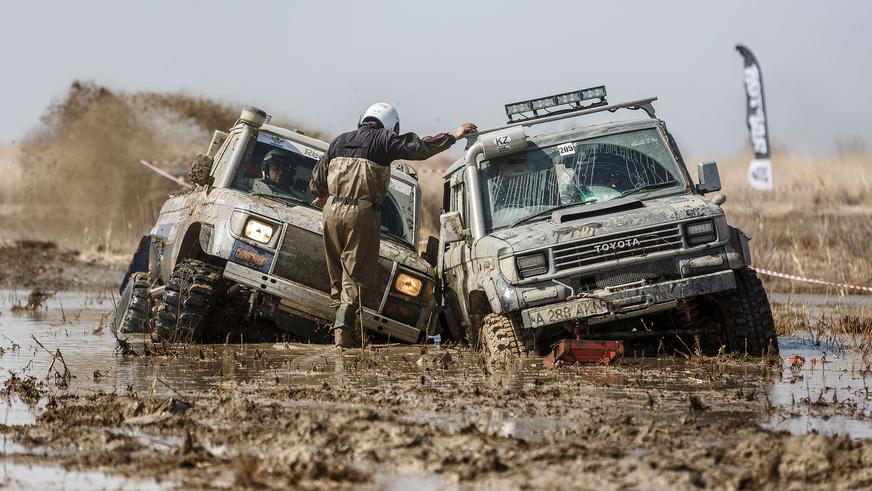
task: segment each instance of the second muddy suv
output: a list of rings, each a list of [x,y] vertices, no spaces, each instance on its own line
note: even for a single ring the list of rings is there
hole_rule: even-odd
[[[745,233],[729,225],[721,206],[726,198],[719,193],[709,200],[702,195],[721,189],[715,162],[699,164],[699,184],[692,181],[673,138],[653,111],[652,98],[613,105],[607,103],[603,86],[507,105],[508,126],[479,132],[464,155],[445,174],[439,270],[447,323],[452,335],[479,344],[489,353],[519,355],[533,349],[543,355],[557,339],[576,337],[622,341],[674,340],[709,351],[726,350],[759,355],[778,349],[766,292],[750,265],[751,258]],[[527,137],[525,127],[600,112],[642,108],[650,118],[592,125]]]
[[[142,331],[152,327],[157,338],[189,340],[250,339],[255,331],[284,332],[297,339],[331,340],[322,326],[333,322],[334,311],[329,298],[330,287],[323,244],[322,211],[310,204],[314,198],[309,189],[312,170],[329,145],[324,142],[266,122],[265,112],[246,107],[230,133],[216,132],[208,152],[197,156],[192,171],[192,180],[199,185],[166,201],[150,234],[142,239],[121,288],[122,298],[117,308],[115,325],[122,331]],[[362,325],[388,339],[415,343],[422,335],[436,304],[434,299],[435,269],[416,253],[421,215],[421,194],[416,175],[407,165],[393,165],[389,191],[381,210],[382,236],[375,289],[363,291]]]

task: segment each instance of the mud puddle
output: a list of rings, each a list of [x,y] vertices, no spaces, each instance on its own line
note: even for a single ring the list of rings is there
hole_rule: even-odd
[[[163,356],[120,356],[106,322],[113,303],[107,294],[71,292],[53,295],[38,310],[12,312],[13,306],[26,304],[28,292],[0,291],[0,387],[14,387],[0,402],[7,483],[37,471],[51,477],[45,487],[89,488],[100,487],[284,487],[363,486],[370,489],[544,486],[571,475],[594,487],[612,488],[648,481],[655,487],[693,488],[702,482],[716,485],[812,483],[834,479],[860,487],[872,483],[872,475],[858,471],[869,466],[872,405],[866,386],[871,364],[860,352],[833,345],[816,345],[805,334],[781,338],[782,366],[747,359],[668,356],[623,359],[618,366],[586,366],[547,370],[534,357],[514,367],[487,368],[476,353],[452,347],[380,346],[338,354],[330,347],[296,344],[180,346]],[[776,475],[759,467],[767,460],[782,468]],[[827,464],[809,475],[819,457]]]
[[[149,490],[168,489],[169,483],[161,485],[157,481],[130,479],[112,476],[103,472],[70,470],[52,466],[3,462],[0,466],[0,487],[7,489],[80,489]]]

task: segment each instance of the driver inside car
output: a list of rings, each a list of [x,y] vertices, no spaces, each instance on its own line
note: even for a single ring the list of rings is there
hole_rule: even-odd
[[[267,153],[264,158],[261,165],[262,177],[255,180],[252,186],[253,193],[274,194],[287,194],[291,189],[296,173],[296,166],[291,152],[281,149],[274,149]]]

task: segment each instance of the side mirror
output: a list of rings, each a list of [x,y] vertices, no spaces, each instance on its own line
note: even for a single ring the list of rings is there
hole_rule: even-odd
[[[460,212],[450,212],[440,215],[441,239],[446,243],[452,243],[461,241],[465,239],[465,235],[463,231],[462,218],[461,220]]]
[[[698,177],[699,183],[696,187],[697,192],[704,194],[711,192],[715,192],[721,190],[721,185],[717,163],[713,161],[712,162],[698,163]]]
[[[190,182],[196,185],[200,185],[207,186],[212,184],[214,177],[210,175],[214,161],[213,157],[203,153],[198,153],[195,157],[193,161],[189,178]]]
[[[427,240],[425,250],[421,252],[421,257],[429,264],[435,268],[437,266],[438,256],[439,240],[433,236],[429,236]]]

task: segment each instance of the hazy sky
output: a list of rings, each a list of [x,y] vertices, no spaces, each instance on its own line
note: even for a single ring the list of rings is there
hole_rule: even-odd
[[[610,102],[659,95],[658,115],[666,120],[686,154],[699,158],[722,158],[748,149],[740,57],[733,46],[741,42],[753,49],[762,66],[773,145],[800,151],[831,153],[839,140],[862,139],[872,147],[872,2],[747,1],[715,2],[686,1],[582,2],[519,1],[359,2],[77,1],[3,1],[0,34],[2,62],[0,142],[19,138],[35,125],[47,102],[62,95],[76,77],[124,90],[178,90],[258,106],[332,132],[350,129],[369,103],[384,100],[398,105],[404,130],[428,133],[451,129],[466,119],[488,126],[504,123],[503,103],[606,83]]]

